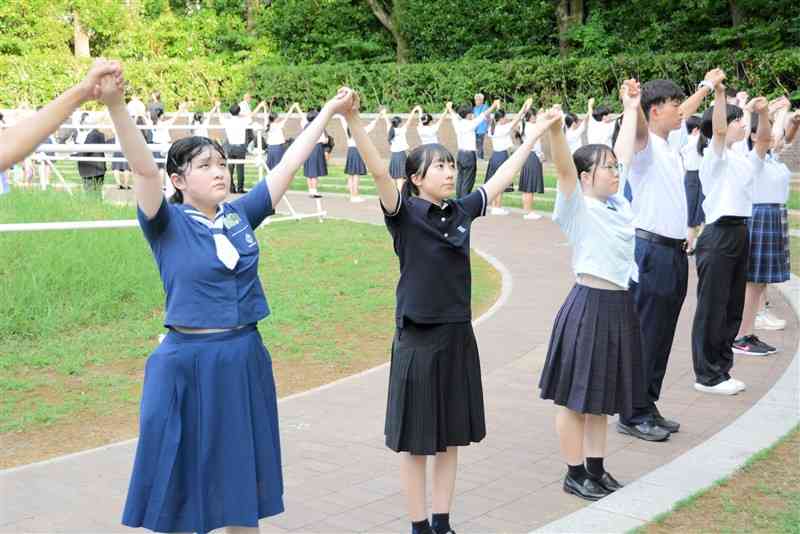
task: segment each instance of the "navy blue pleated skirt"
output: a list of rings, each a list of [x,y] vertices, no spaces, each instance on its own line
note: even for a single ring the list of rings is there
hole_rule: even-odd
[[[393,451],[422,455],[433,455],[452,446],[465,446],[482,440],[486,433],[482,385],[478,349],[471,323],[421,324],[406,322],[403,328],[398,328],[393,339],[385,430],[386,444]]]
[[[505,151],[493,151],[487,167],[484,183],[489,181],[502,164],[509,158],[509,154],[507,150]]]
[[[129,171],[130,169],[129,165],[127,161],[112,161],[112,170],[121,171]],[[114,158],[125,158],[124,154],[121,152],[115,152],[113,155]]]
[[[362,176],[368,174],[365,164],[357,148],[350,146],[347,151],[345,167],[345,174],[349,176],[357,175]]]
[[[283,512],[283,489],[276,395],[270,357],[255,325],[237,330],[212,334],[187,334],[171,331],[147,360],[141,404],[139,441],[122,521],[127,526],[142,527],[161,532],[206,532],[225,526],[257,527],[259,519]]]
[[[323,176],[327,176],[328,172],[327,167],[327,161],[325,157],[324,145],[321,143],[317,143],[308,158],[304,163],[304,176],[310,178],[315,178]]]
[[[753,205],[752,215],[747,221],[750,248],[748,263],[747,281],[755,283],[781,283],[790,279],[790,258],[789,247],[788,214],[784,204],[769,204],[759,203]]]
[[[391,152],[391,155],[389,169],[391,178],[402,179],[406,178],[406,165],[407,155],[405,151],[401,151],[399,152]]]
[[[544,193],[543,170],[541,161],[535,152],[531,151],[521,171],[519,185],[519,191],[529,193]]]
[[[267,150],[267,167],[271,169],[275,168],[281,161],[286,150],[286,144],[281,144],[279,145],[268,145]]]
[[[705,214],[702,206],[705,196],[702,191],[702,187],[699,177],[699,171],[686,171],[685,176],[685,188],[687,200],[688,222],[688,227],[696,227],[705,223]]]
[[[630,291],[598,289],[576,284],[572,289],[557,315],[539,384],[541,398],[549,399],[578,413],[601,415],[623,414],[627,419],[632,415],[633,401],[643,394],[643,376],[639,320]]]

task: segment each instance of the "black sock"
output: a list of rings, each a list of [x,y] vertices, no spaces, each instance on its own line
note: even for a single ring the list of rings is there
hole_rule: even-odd
[[[432,527],[436,534],[445,534],[451,530],[449,519],[449,513],[434,513],[432,516]]]
[[[600,478],[605,472],[603,464],[604,458],[600,457],[586,457],[586,469],[589,475],[595,478]]]
[[[584,481],[587,476],[587,472],[585,467],[583,464],[573,465],[568,465],[568,475],[575,480],[580,483]]]
[[[425,520],[414,522],[412,522],[412,534],[427,534],[430,530],[430,524],[427,518]]]

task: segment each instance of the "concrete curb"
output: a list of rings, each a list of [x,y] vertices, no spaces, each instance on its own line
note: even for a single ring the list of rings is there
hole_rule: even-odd
[[[597,533],[625,532],[649,522],[659,515],[672,509],[676,502],[708,487],[716,481],[731,474],[740,467],[754,454],[770,446],[800,422],[800,345],[792,361],[784,373],[764,397],[758,400],[750,409],[713,437],[669,463],[664,465],[605,498],[533,531],[537,533],[564,533],[568,532]],[[776,286],[791,306],[796,316],[800,317],[800,279],[792,274],[791,281]]]

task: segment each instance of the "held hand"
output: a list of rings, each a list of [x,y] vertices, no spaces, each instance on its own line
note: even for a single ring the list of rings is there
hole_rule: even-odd
[[[100,98],[101,92],[101,80],[106,77],[110,77],[119,88],[120,91],[124,91],[124,79],[121,64],[115,61],[109,61],[102,59],[98,59],[93,64],[86,76],[77,86],[80,92],[82,102]]]
[[[343,112],[343,115],[346,121],[358,120],[360,112],[360,97],[357,92],[353,92],[352,101],[351,107]]]
[[[348,87],[341,87],[334,98],[328,101],[325,105],[325,107],[329,108],[332,113],[338,113],[345,114],[351,109],[353,105],[354,91]]]
[[[551,130],[556,130],[560,128],[563,120],[563,113],[559,105],[554,105],[545,113],[542,124],[547,124]]]
[[[595,103],[595,99],[593,97],[589,99],[588,102],[587,106],[591,108],[593,108]]]
[[[736,96],[737,100],[740,104],[740,105],[748,101],[749,96],[748,93],[744,91],[739,91]]]
[[[753,112],[758,113],[768,112],[768,102],[766,98],[762,96],[760,96],[753,99],[750,103],[752,106]]]
[[[798,111],[793,114],[790,118],[790,123],[795,126],[800,126],[800,111]]]
[[[634,79],[628,79],[630,80],[625,80],[620,88],[620,98],[623,104],[624,110],[635,110],[640,106],[641,92],[639,82]]]
[[[726,78],[726,76],[723,70],[719,68],[714,68],[706,73],[705,80],[709,82],[718,90],[722,83]]]
[[[116,105],[124,105],[124,80],[120,81],[114,74],[109,74],[102,77],[99,82],[95,87],[95,94],[94,98],[98,100],[108,107],[112,107]]]

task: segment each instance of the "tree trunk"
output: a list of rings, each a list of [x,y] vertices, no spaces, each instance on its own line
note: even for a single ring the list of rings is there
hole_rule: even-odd
[[[259,0],[246,0],[246,28],[248,32],[252,32],[255,26],[256,17],[258,13],[260,6]]]
[[[574,26],[583,24],[584,20],[584,0],[558,0],[558,4],[556,8],[556,14],[558,26],[560,54],[563,56],[569,51],[569,46],[567,36],[569,30]]]
[[[78,12],[73,12],[74,42],[74,53],[75,57],[91,57],[90,48],[90,40],[89,35],[85,32],[80,23]]]
[[[732,21],[732,26],[734,27],[739,26],[742,22],[743,17],[737,5],[736,0],[729,0],[729,9]]]
[[[404,37],[399,30],[394,17],[395,13],[393,9],[391,13],[387,11],[381,0],[366,0],[375,15],[381,23],[391,34],[396,44],[396,59],[397,63],[404,64],[408,62],[408,45]]]

